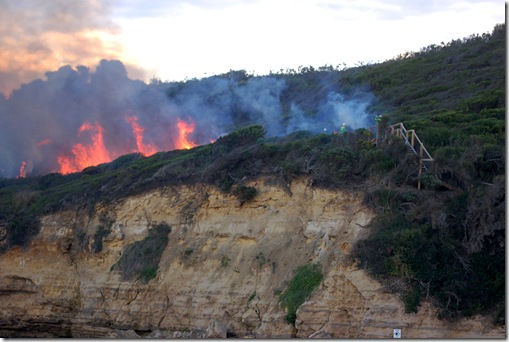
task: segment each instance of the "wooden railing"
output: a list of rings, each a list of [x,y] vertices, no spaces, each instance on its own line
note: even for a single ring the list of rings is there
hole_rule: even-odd
[[[415,130],[408,130],[404,127],[403,123],[399,123],[390,126],[391,134],[400,137],[404,139],[406,143],[416,155],[418,155],[423,162],[434,162],[432,157],[427,150],[424,145],[415,132]]]
[[[420,179],[422,174],[422,170],[428,170],[428,164],[434,161],[434,160],[427,150],[424,145],[415,132],[415,130],[408,130],[404,127],[403,123],[399,123],[392,125],[391,124],[389,128],[391,135],[393,135],[402,138],[409,147],[411,151],[419,157],[419,171],[418,190],[421,186]]]
[[[421,141],[413,129],[408,131],[401,122],[399,123],[388,126],[387,130],[384,129],[380,131],[381,127],[377,126],[370,126],[368,129],[376,138],[376,144],[383,142],[388,134],[391,136],[396,136],[404,140],[410,151],[419,157],[419,170],[418,189],[421,189],[421,181],[420,181],[423,169],[427,171],[430,165],[434,160]],[[374,138],[372,142],[375,142]]]

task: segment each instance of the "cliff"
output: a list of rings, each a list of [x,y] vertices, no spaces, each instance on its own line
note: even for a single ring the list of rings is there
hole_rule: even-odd
[[[373,215],[362,203],[362,195],[353,191],[331,191],[309,187],[303,179],[284,186],[273,184],[266,178],[249,183],[259,191],[254,200],[245,203],[208,185],[166,187],[95,208],[95,212],[67,211],[43,217],[41,231],[26,249],[15,248],[0,257],[0,336],[101,338],[110,337],[240,337],[274,338],[278,337],[391,338],[395,328],[401,329],[403,338],[468,338],[505,337],[505,328],[495,328],[487,319],[480,316],[452,323],[438,319],[436,312],[429,303],[424,303],[416,314],[405,314],[402,301],[356,266],[349,254],[354,243],[370,232],[366,227]],[[165,221],[171,228],[166,247],[161,256],[155,277],[147,282],[140,279],[126,280],[116,266],[128,246],[145,238],[153,225]],[[286,310],[280,304],[278,294],[285,289],[298,267],[309,262],[318,263],[322,268],[324,279],[308,300],[298,308],[295,327],[285,321]],[[93,247],[101,217],[108,217],[113,223],[102,239],[102,249]]]

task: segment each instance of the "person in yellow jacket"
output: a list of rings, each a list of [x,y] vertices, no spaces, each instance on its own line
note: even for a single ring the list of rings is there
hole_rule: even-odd
[[[347,131],[346,123],[343,123],[341,127],[340,128],[339,133],[340,135],[346,133]]]
[[[381,114],[379,115],[375,115],[376,127],[376,145],[378,145],[381,128],[381,124],[382,116]]]

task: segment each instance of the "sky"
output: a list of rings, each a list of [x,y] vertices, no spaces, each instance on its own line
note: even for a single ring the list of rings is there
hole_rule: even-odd
[[[164,81],[178,81],[221,74],[233,70],[243,70],[258,75],[306,66],[320,67],[326,65],[349,67],[361,64],[382,62],[404,52],[419,51],[422,47],[492,31],[495,25],[505,22],[505,2],[498,0],[407,0],[170,0],[0,0],[0,91],[7,96],[15,89],[65,65],[96,67],[101,59],[120,60],[127,67],[129,77],[147,82],[154,78]]]

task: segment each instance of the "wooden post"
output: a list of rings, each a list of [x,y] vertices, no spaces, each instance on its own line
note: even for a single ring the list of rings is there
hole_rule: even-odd
[[[418,190],[422,189],[421,188],[421,179],[423,164],[423,146],[421,142],[420,147],[419,165],[418,180]]]
[[[419,145],[419,156],[418,185],[418,189],[421,190],[421,177],[423,173],[423,169],[425,168],[424,160],[424,156],[426,153],[426,161],[433,161],[433,159],[420,140],[414,130],[408,130],[404,127],[403,123],[397,123],[399,124],[390,125],[391,133],[392,136],[396,136],[403,139],[403,133],[406,139],[406,143],[411,145],[412,148],[412,152],[417,153],[415,148],[415,144],[418,143]],[[409,136],[411,133],[411,137]]]

